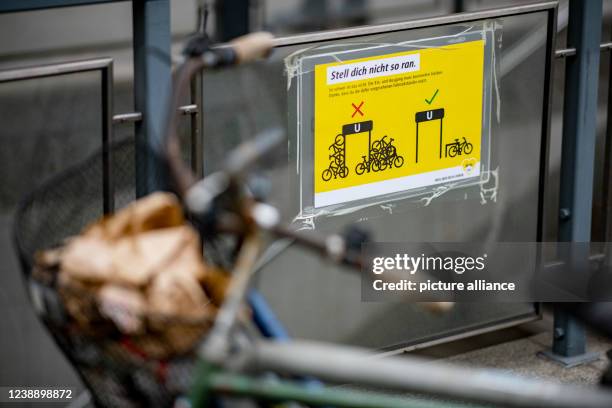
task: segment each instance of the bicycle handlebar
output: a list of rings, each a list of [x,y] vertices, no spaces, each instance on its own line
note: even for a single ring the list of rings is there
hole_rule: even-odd
[[[177,128],[179,117],[178,107],[189,86],[194,75],[201,70],[245,63],[269,54],[273,46],[273,36],[268,33],[254,33],[239,38],[225,45],[209,48],[205,42],[196,42],[189,45],[187,58],[176,70],[165,139],[161,153],[168,168],[173,189],[186,204],[190,211],[208,221],[212,218],[212,231],[227,232],[245,235],[254,227],[264,229],[278,237],[288,238],[337,262],[359,268],[362,262],[353,250],[361,245],[355,244],[354,239],[335,235],[329,237],[299,233],[282,224],[278,218],[273,222],[261,219],[261,207],[241,195],[241,186],[243,177],[252,166],[284,140],[284,134],[279,128],[265,131],[252,140],[240,145],[230,153],[223,170],[198,181],[196,175],[182,160]],[[226,192],[232,193],[231,208],[223,209],[231,212],[221,213],[212,208],[214,200]],[[206,226],[211,227],[210,221]]]
[[[190,187],[196,183],[197,177],[193,172],[182,160],[177,130],[177,126],[180,115],[178,108],[190,85],[192,78],[199,72],[205,69],[212,69],[245,63],[266,55],[270,52],[273,46],[273,36],[269,33],[260,32],[246,35],[234,40],[228,44],[215,47],[207,47],[206,41],[199,38],[195,39],[196,44],[189,46],[189,52],[185,60],[176,71],[173,83],[174,85],[170,101],[169,115],[167,119],[165,137],[159,153],[167,166],[172,185],[170,186],[180,197],[184,197]]]
[[[274,38],[272,34],[265,32],[258,32],[243,36],[231,41],[229,45],[233,50],[236,56],[236,63],[246,63],[261,58],[266,57],[270,52],[274,44]]]

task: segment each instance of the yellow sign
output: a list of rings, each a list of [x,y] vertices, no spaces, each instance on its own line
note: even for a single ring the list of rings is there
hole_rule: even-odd
[[[483,98],[484,41],[478,40],[381,56],[317,65],[315,71],[314,178],[314,206],[320,207],[476,177],[480,175]]]

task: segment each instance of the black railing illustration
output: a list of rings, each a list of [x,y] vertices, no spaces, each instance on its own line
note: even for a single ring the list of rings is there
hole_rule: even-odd
[[[443,128],[444,108],[439,108],[441,109],[436,109],[427,111],[423,111],[415,113],[416,131],[415,160],[415,163],[418,163],[419,154],[419,123],[424,122],[436,120],[440,120],[439,145],[439,158],[442,159],[442,142]]]

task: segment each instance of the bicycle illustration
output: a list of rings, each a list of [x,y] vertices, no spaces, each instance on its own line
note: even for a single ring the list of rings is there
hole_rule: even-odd
[[[380,165],[381,171],[383,170],[402,167],[404,163],[404,157],[402,156],[397,156],[385,158],[384,159],[380,161]]]
[[[331,156],[336,156],[341,154],[344,155],[345,151],[345,145],[344,147],[345,140],[344,135],[340,134],[338,134],[335,139],[333,144],[329,146],[329,150],[333,152]]]
[[[382,139],[374,141],[370,148],[368,156],[362,156],[363,160],[356,165],[356,173],[359,175],[372,171],[376,172],[395,167],[398,168],[404,165],[404,157],[397,155],[397,149],[393,144],[394,139],[390,138],[388,142],[386,140],[387,136],[384,136]]]
[[[367,172],[378,172],[383,170],[402,167],[404,163],[404,157],[397,154],[397,147],[393,144],[394,140],[385,135],[381,139],[371,142],[371,134],[373,127],[372,120],[344,125],[342,128],[342,133],[337,135],[334,141],[329,147],[330,154],[329,157],[330,162],[328,167],[322,173],[322,178],[325,182],[337,177],[344,178],[348,176],[349,170],[346,164],[346,136],[359,133],[368,133],[368,150],[367,155],[362,155],[362,161],[356,165],[355,169],[356,175],[362,175]]]
[[[461,143],[458,138],[453,142],[445,145],[445,153],[446,157],[455,157],[459,155],[467,154],[471,153],[473,149],[473,145],[469,142],[463,136],[463,141]]]
[[[331,154],[329,155],[330,163],[327,169],[322,172],[322,178],[325,182],[337,177],[344,178],[348,176],[349,170],[345,163],[346,161],[346,153],[345,138],[343,134],[338,134],[333,142],[329,147]]]
[[[443,121],[445,114],[444,108],[440,108],[432,110],[417,112],[415,115],[416,128],[415,149],[415,163],[419,163],[419,124],[424,122],[428,122],[436,120],[440,120],[439,133],[439,159],[443,158],[442,157]]]
[[[361,162],[357,164],[355,170],[358,175],[362,175],[366,172],[372,171],[377,172],[381,170],[380,162],[378,158],[374,158],[368,159],[366,155],[363,155]]]
[[[394,139],[390,138],[388,143],[385,139],[388,137],[383,135],[383,138],[373,142],[370,151],[370,156],[378,161],[378,165],[381,171],[388,168],[390,169],[394,167],[398,168],[404,165],[404,157],[397,155],[397,148],[393,144]]]
[[[389,143],[384,140],[388,137],[383,135],[383,138],[379,140],[374,141],[371,148],[372,153],[381,154],[387,156],[392,156],[396,155],[396,147],[392,144],[394,140],[393,138],[390,138]]]

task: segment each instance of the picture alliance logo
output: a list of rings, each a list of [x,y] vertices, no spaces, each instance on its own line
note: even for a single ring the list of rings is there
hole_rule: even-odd
[[[480,256],[466,256],[462,255],[454,256],[426,256],[424,253],[417,257],[406,254],[399,254],[389,257],[374,257],[372,260],[372,273],[379,275],[387,271],[403,271],[408,272],[412,275],[419,271],[429,272],[438,271],[442,271],[453,272],[457,274],[462,274],[467,271],[483,271],[486,267],[487,253]]]

